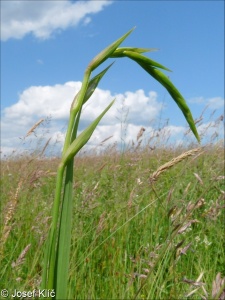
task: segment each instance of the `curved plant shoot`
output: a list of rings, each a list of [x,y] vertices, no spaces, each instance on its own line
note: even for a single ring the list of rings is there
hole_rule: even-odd
[[[93,71],[109,58],[121,58],[125,57],[129,58],[137,63],[149,74],[164,86],[178,106],[183,114],[197,140],[200,141],[191,112],[188,107],[182,95],[168,78],[161,70],[169,71],[169,69],[145,56],[142,54],[154,50],[145,48],[125,47],[118,48],[121,43],[130,35],[133,30],[132,29],[110,45],[96,56],[90,63],[85,71],[81,88],[71,104],[70,115],[61,161],[58,167],[57,173],[55,197],[53,205],[52,216],[52,222],[46,244],[44,263],[44,267],[42,277],[42,289],[54,290],[55,299],[67,299],[67,293],[71,237],[73,197],[73,188],[74,157],[84,145],[88,142],[99,122],[113,104],[114,99],[105,109],[83,132],[78,135],[77,133],[83,106],[94,92],[100,81],[112,64],[92,78],[91,77]]]

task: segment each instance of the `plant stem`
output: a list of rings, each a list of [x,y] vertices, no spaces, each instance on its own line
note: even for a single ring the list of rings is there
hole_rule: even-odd
[[[48,276],[46,276],[47,283],[47,287],[50,289],[54,289],[54,273],[55,269],[56,253],[56,242],[58,234],[58,218],[60,207],[60,203],[62,187],[64,170],[65,170],[65,165],[61,163],[60,164],[57,173],[56,186],[55,197],[53,205],[52,219],[52,223],[50,231],[48,249],[49,256],[49,260],[47,263],[47,267],[50,267],[47,271]]]
[[[78,112],[81,111],[85,95],[88,85],[89,80],[91,73],[91,69],[89,68],[87,68],[84,75],[83,81],[80,92],[74,100],[75,100],[75,102],[71,108],[70,116],[67,133],[66,136],[63,150],[63,154],[65,153],[69,146],[73,141],[76,137],[76,134],[74,137],[73,131],[74,127],[74,123]],[[76,121],[77,125],[79,123],[79,119],[77,123]]]

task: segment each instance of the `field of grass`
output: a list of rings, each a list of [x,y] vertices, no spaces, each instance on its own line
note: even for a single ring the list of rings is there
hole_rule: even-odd
[[[99,154],[83,155],[75,159],[75,166],[73,224],[69,288],[69,299],[211,299],[221,295],[221,281],[225,276],[224,173],[224,154],[223,143],[214,143],[187,154],[188,149],[177,147],[134,147],[122,153],[118,153],[113,147]],[[59,160],[34,156],[23,155],[19,157],[12,157],[1,162],[1,207],[0,284],[1,289],[28,291],[40,288],[44,246],[51,220],[51,210],[54,197],[56,171]]]

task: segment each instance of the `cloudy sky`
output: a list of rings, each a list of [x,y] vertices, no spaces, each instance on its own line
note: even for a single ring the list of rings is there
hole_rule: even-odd
[[[174,72],[167,74],[183,95],[192,111],[194,119],[199,119],[204,111],[199,129],[201,134],[222,136],[222,122],[218,122],[224,112],[224,1],[77,1],[17,1],[7,1],[1,0],[1,149],[3,154],[10,153],[29,139],[46,141],[51,137],[52,146],[57,140],[57,147],[61,148],[66,130],[71,102],[80,88],[85,68],[94,56],[133,27],[137,26],[132,34],[123,42],[122,46],[156,48],[160,51],[150,52],[148,56],[164,65]],[[165,89],[132,61],[125,59],[118,59],[105,76],[88,103],[84,106],[80,129],[84,129],[91,121],[95,119],[112,99],[116,98],[116,103],[102,120],[88,145],[96,146],[103,140],[111,136],[110,143],[125,141],[127,143],[134,141],[141,127],[145,128],[145,142],[161,128],[176,140],[181,141],[184,137],[187,127],[185,119]],[[32,135],[24,139],[30,128],[41,119],[45,120],[35,132],[36,136]],[[100,66],[99,72],[112,60]]]

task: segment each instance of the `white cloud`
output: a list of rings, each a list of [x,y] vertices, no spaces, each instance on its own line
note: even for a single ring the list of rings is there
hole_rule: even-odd
[[[183,126],[178,126],[165,124],[162,129],[154,129],[152,126],[152,121],[156,120],[160,113],[164,108],[163,104],[157,100],[157,92],[151,91],[147,94],[142,90],[130,91],[114,95],[108,90],[104,90],[97,88],[93,95],[84,106],[81,117],[79,132],[88,126],[104,109],[115,97],[116,101],[100,122],[89,142],[88,148],[97,146],[105,139],[112,137],[103,145],[107,145],[115,143],[131,145],[132,141],[137,144],[137,134],[142,126],[146,129],[143,136],[143,141],[152,145],[156,140],[158,144],[165,145],[174,141],[185,139],[187,128]],[[1,129],[1,144],[3,153],[22,148],[22,143],[26,143],[26,147],[34,149],[40,140],[42,140],[42,146],[51,137],[51,145],[57,145],[56,149],[61,150],[65,136],[71,103],[75,95],[79,90],[81,86],[81,82],[70,81],[63,84],[57,84],[53,86],[32,86],[28,88],[21,93],[17,102],[13,105],[4,109],[2,114]],[[217,131],[219,136],[223,136],[221,117],[218,121],[207,124],[202,123],[198,129],[200,134],[207,140]],[[33,134],[24,140],[24,138],[31,127],[41,119],[46,119],[35,132],[36,138]],[[193,133],[191,133],[187,135],[194,139]],[[49,124],[48,123],[48,117],[51,117]]]
[[[51,116],[55,119],[64,119],[68,118],[68,114],[73,97],[79,90],[81,86],[81,82],[68,82],[63,85],[58,84],[54,86],[32,86],[22,92],[19,96],[19,101],[15,104],[9,107],[4,110],[5,117],[12,120],[20,120],[24,125],[35,118],[40,118],[44,116]]]
[[[19,141],[19,137],[24,137],[30,128],[39,120],[51,116],[50,129],[50,133],[45,134],[44,139],[46,140],[52,136],[52,142],[57,141],[62,144],[69,116],[70,106],[75,95],[79,90],[81,86],[81,82],[71,82],[63,84],[57,84],[53,86],[32,86],[28,88],[21,93],[17,102],[13,105],[4,109],[2,116],[2,147],[17,147]],[[157,101],[157,93],[150,91],[147,96],[142,89],[132,92],[130,91],[123,94],[112,95],[110,91],[97,88],[95,92],[90,99],[84,106],[79,130],[82,130],[93,121],[114,98],[117,100],[104,117],[96,130],[90,143],[95,144],[100,142],[111,135],[114,137],[109,142],[121,141],[121,125],[127,129],[126,142],[136,138],[138,132],[141,126],[149,126],[151,121],[157,117],[162,107],[162,103]],[[124,121],[124,114],[128,113],[128,119]],[[41,129],[45,125],[41,124]],[[41,133],[37,135],[41,137]],[[61,129],[64,125],[64,130]],[[121,124],[125,122],[128,124]]]
[[[1,39],[5,41],[10,38],[20,39],[31,32],[36,37],[42,39],[46,39],[52,36],[53,33],[62,30],[64,30],[69,27],[78,25],[82,20],[85,25],[91,22],[90,14],[94,14],[99,12],[106,6],[112,3],[112,1],[103,0],[99,1],[80,1],[72,2],[68,0],[60,1],[1,1]]]

